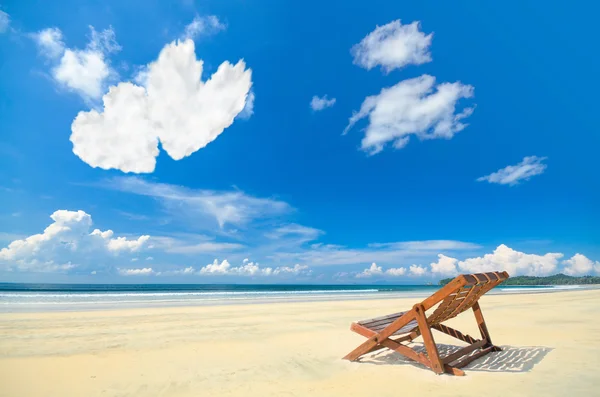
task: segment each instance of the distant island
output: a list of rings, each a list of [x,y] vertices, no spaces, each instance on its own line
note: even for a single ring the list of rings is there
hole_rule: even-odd
[[[532,286],[537,285],[579,285],[600,284],[600,277],[589,276],[577,277],[561,274],[557,274],[550,276],[543,277],[525,276],[518,276],[507,279],[502,285],[528,285]],[[453,278],[439,280],[439,285],[444,285],[451,281]]]

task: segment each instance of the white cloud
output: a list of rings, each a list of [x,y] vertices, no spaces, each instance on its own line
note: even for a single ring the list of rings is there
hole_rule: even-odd
[[[432,275],[452,276],[462,273],[476,273],[496,271],[506,271],[512,276],[547,276],[562,272],[568,275],[576,276],[600,273],[600,262],[594,262],[581,254],[576,254],[568,260],[562,261],[563,269],[558,268],[559,261],[564,255],[560,253],[547,253],[543,255],[529,254],[517,251],[502,244],[491,253],[480,257],[468,258],[462,261],[442,254],[438,254],[438,261],[430,264]]]
[[[442,254],[438,254],[438,262],[434,262],[430,264],[432,273],[436,274],[445,275],[453,275],[457,274],[457,268],[458,260],[454,258],[449,257]]]
[[[362,278],[370,277],[376,275],[382,275],[383,273],[382,267],[377,265],[376,263],[372,263],[370,267],[364,270],[355,277]]]
[[[145,215],[123,211],[115,211],[118,213],[129,220],[136,221],[146,221],[150,220],[150,217]]]
[[[10,19],[9,14],[1,10],[0,11],[0,34],[5,32],[9,29],[10,23]]]
[[[41,53],[48,58],[53,59],[59,59],[63,54],[65,50],[65,45],[63,41],[63,36],[61,31],[57,28],[47,28],[33,35],[33,37],[37,43],[39,47]]]
[[[124,237],[118,237],[114,239],[109,240],[108,246],[108,250],[116,252],[123,251],[128,251],[133,252],[137,251],[147,242],[150,236],[140,236],[137,240],[129,240]]]
[[[237,190],[229,191],[195,190],[175,185],[152,183],[136,177],[121,177],[109,180],[103,186],[107,188],[155,198],[161,202],[165,209],[175,216],[179,216],[192,221],[197,225],[208,219],[213,222],[207,222],[214,230],[215,222],[220,229],[227,225],[242,227],[257,219],[262,219],[277,216],[292,211],[291,207],[285,202],[273,199],[253,197]]]
[[[433,34],[427,35],[419,30],[419,22],[417,21],[407,25],[402,25],[399,19],[382,26],[379,26],[359,43],[352,47],[351,52],[354,58],[354,63],[369,70],[377,66],[381,66],[384,71],[388,72],[392,70],[401,68],[409,64],[418,65],[426,63],[432,60],[429,48],[431,44]]]
[[[85,49],[72,49],[65,46],[62,33],[58,28],[47,28],[33,35],[39,47],[40,52],[54,64],[50,74],[59,85],[78,94],[87,100],[100,98],[104,91],[107,81],[111,76],[115,76],[116,72],[111,68],[107,58],[108,54],[121,50],[115,39],[115,33],[111,28],[98,32],[90,25],[91,35],[90,40]]]
[[[406,273],[406,268],[402,267],[398,268],[393,268],[387,269],[385,273],[388,275],[396,277],[399,276],[405,275]]]
[[[255,94],[253,90],[250,90],[249,94],[247,96],[245,105],[242,111],[238,114],[237,118],[245,120],[248,120],[254,113],[254,108]]]
[[[169,276],[176,275],[194,275],[198,274],[194,267],[190,266],[182,269],[165,271],[157,273],[157,275]]]
[[[196,253],[209,253],[230,251],[237,250],[244,248],[244,245],[237,243],[211,242],[202,242],[202,243],[187,245],[176,245],[165,250],[168,252],[175,253],[189,254]]]
[[[457,267],[459,272],[464,273],[476,273],[498,271],[506,271],[512,276],[524,275],[531,276],[544,276],[556,273],[559,260],[563,257],[563,253],[548,253],[544,255],[528,254],[514,250],[501,243],[491,254],[487,254],[482,257],[469,258],[459,262],[455,258],[441,257],[437,264],[433,263],[432,268],[438,270],[442,268],[449,271],[443,274],[450,275],[450,264],[453,260]],[[439,264],[443,261],[443,265]]]
[[[403,267],[386,269],[374,263],[368,268],[359,273],[354,273],[357,278],[366,278],[374,276],[398,276],[409,275],[414,276],[445,277],[454,276],[460,273],[466,274],[499,271],[507,271],[510,276],[547,276],[562,272],[568,275],[576,276],[589,275],[600,272],[600,262],[595,262],[580,254],[576,254],[568,260],[561,261],[565,268],[561,269],[558,266],[560,260],[564,255],[560,253],[547,253],[543,255],[529,254],[514,250],[502,244],[491,253],[478,257],[474,257],[461,260],[438,253],[438,261],[431,263],[429,268],[419,265],[411,265],[408,270]],[[337,278],[347,277],[350,273],[344,272],[337,274]]]
[[[79,113],[73,122],[71,139],[74,153],[90,166],[105,169],[118,169],[124,172],[145,173],[154,171],[159,140],[163,149],[176,161],[190,155],[215,140],[243,109],[251,86],[251,72],[241,60],[235,65],[225,62],[221,64],[216,72],[205,82],[201,81],[203,62],[196,59],[194,41],[187,40],[183,42],[174,42],[165,46],[156,61],[148,65],[145,87],[126,82],[113,86],[103,98],[104,110],[101,114],[95,110]]]
[[[306,275],[310,275],[312,272],[307,265],[303,265],[297,264],[292,267],[282,266],[284,267],[277,267],[273,272],[274,275],[302,275],[302,274]]]
[[[262,267],[257,263],[251,262],[246,258],[239,267],[233,267],[227,260],[223,260],[220,264],[216,258],[213,263],[201,268],[198,274],[203,275],[216,275],[239,276],[280,276],[291,275],[295,276],[302,275],[310,275],[311,272],[308,266],[296,264],[294,267],[288,267],[286,266],[274,268],[268,267]]]
[[[151,261],[155,259],[151,256],[149,256],[144,260],[149,261]]]
[[[117,268],[119,274],[125,276],[141,276],[154,275],[157,273],[151,268],[150,268],[128,269]]]
[[[185,40],[190,39],[194,40],[202,36],[206,36],[215,34],[226,29],[226,25],[220,21],[217,17],[213,15],[207,16],[196,16],[191,23],[186,26],[183,34],[180,40]]]
[[[327,99],[327,95],[322,96],[324,97],[313,96],[311,102],[310,101],[310,106],[313,111],[320,111],[333,106],[336,102],[336,98]]]
[[[372,263],[370,267],[355,275],[358,278],[367,278],[373,276],[387,276],[396,277],[401,276],[406,274],[406,268],[401,267],[399,268],[390,268],[384,271],[382,267],[377,265],[376,263]],[[338,277],[346,276],[341,273],[338,273]]]
[[[388,243],[376,243],[368,245],[374,248],[384,248],[410,250],[429,251],[452,250],[473,250],[481,248],[481,246],[473,243],[451,240],[425,240],[421,241],[411,241]]]
[[[590,275],[593,273],[600,273],[600,262],[597,261],[595,262],[589,259],[585,256],[578,253],[569,259],[562,262],[565,266],[564,271],[565,274],[573,276],[579,276]]]
[[[473,87],[459,82],[451,83],[442,83],[435,86],[435,78],[428,75],[423,75],[419,77],[402,81],[391,87],[382,89],[380,94],[367,97],[364,101],[359,112],[355,112],[350,119],[344,133],[350,129],[361,119],[368,117],[369,123],[360,147],[371,154],[379,153],[387,143],[393,142],[393,148],[400,149],[407,145],[412,134],[422,140],[431,139],[449,139],[467,126],[461,121],[473,113],[473,107],[468,107],[457,113],[456,108],[458,101],[463,98],[469,98],[473,96]]]
[[[56,271],[69,270],[86,263],[93,262],[98,262],[121,253],[128,253],[135,252],[141,249],[149,239],[147,235],[131,240],[124,237],[113,238],[113,230],[101,231],[97,228],[91,232],[92,220],[91,216],[83,211],[56,210],[51,216],[52,222],[42,233],[32,235],[26,238],[13,241],[7,247],[0,250],[0,262],[7,270],[32,271]]]
[[[297,247],[281,252],[272,253],[269,258],[285,261],[291,261],[309,264],[311,266],[354,265],[368,263],[375,261],[380,264],[391,265],[430,259],[434,251],[467,251],[479,249],[478,245],[471,243],[446,240],[432,240],[428,241],[417,241],[382,243],[371,243],[365,248],[350,248],[343,246],[319,243],[315,243],[307,247]],[[307,238],[301,242],[311,241]]]
[[[411,265],[409,269],[411,275],[418,276],[423,276],[427,271],[427,269],[426,268],[419,265]]]
[[[216,258],[213,263],[209,264],[204,267],[200,269],[200,274],[228,274],[230,271],[231,267],[230,263],[226,260],[223,260],[220,264]]]
[[[321,230],[297,224],[286,224],[276,228],[272,231],[265,234],[266,237],[272,239],[279,239],[293,237],[295,242],[299,243],[311,241],[315,240],[324,233]]]
[[[542,174],[548,166],[542,162],[548,158],[545,157],[529,156],[524,158],[521,162],[515,165],[508,166],[489,175],[478,178],[477,181],[486,181],[490,183],[494,183],[513,186],[519,183],[519,182],[528,180],[533,176]]]

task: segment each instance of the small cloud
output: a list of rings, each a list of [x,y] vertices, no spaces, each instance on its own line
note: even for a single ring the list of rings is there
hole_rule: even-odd
[[[597,261],[595,262],[589,259],[585,256],[578,253],[569,259],[562,262],[565,266],[564,271],[565,274],[573,276],[581,276],[590,275],[595,272],[596,273],[600,273],[600,262]]]
[[[429,251],[436,250],[434,251],[447,250],[464,250],[481,248],[480,245],[469,242],[465,242],[453,240],[425,240],[423,241],[410,241],[390,243],[374,243],[369,245],[370,247],[377,248],[389,248],[420,251]]]
[[[320,111],[333,106],[336,102],[336,98],[328,99],[326,94],[323,97],[313,96],[311,102],[310,101],[310,106],[313,111]]]
[[[527,181],[533,176],[542,174],[548,166],[542,162],[548,158],[546,157],[529,156],[524,158],[521,162],[515,165],[508,166],[486,176],[481,177],[476,180],[480,182],[485,181],[492,183],[513,186],[518,184],[522,181]]]
[[[367,97],[363,102],[361,109],[350,117],[348,125],[344,131],[345,135],[360,119],[369,118],[369,123],[365,130],[365,135],[361,143],[361,149],[372,155],[381,152],[386,144],[391,143],[395,149],[401,149],[407,145],[412,134],[421,140],[438,139],[450,139],[468,125],[461,121],[471,115],[475,108],[469,106],[457,112],[457,104],[460,99],[473,97],[474,87],[459,82],[435,84],[435,76],[423,75],[416,78],[404,80],[391,87],[382,89],[379,94]]]
[[[307,265],[296,264],[295,266],[291,267],[284,266],[275,268],[267,267],[262,267],[257,263],[251,262],[246,258],[240,266],[234,267],[227,260],[223,260],[220,264],[216,258],[213,263],[207,265],[200,269],[199,274],[202,275],[219,275],[254,276],[288,276],[292,275],[296,276],[300,275],[309,276],[312,272]]]
[[[220,21],[215,15],[203,16],[205,17],[196,16],[191,23],[186,26],[183,34],[180,39],[183,40],[191,39],[194,40],[204,36],[212,35],[217,33],[226,29],[226,25]]]
[[[142,236],[135,240],[130,240],[125,237],[118,237],[110,240],[108,244],[108,249],[115,252],[124,251],[134,252],[138,251],[141,247],[145,245],[148,240],[149,240],[150,236],[146,235]],[[93,235],[98,229],[97,229],[91,234]]]
[[[210,242],[204,242],[197,244],[177,245],[166,249],[167,252],[171,253],[190,254],[209,253],[229,251],[240,250],[238,249],[244,248],[244,245],[237,243],[228,243],[214,242],[208,241]]]
[[[411,265],[409,269],[410,273],[415,276],[420,276],[424,275],[427,271],[426,268],[419,265]]]
[[[370,277],[374,275],[379,275],[383,274],[383,272],[382,268],[375,263],[372,263],[370,267],[366,269],[365,269],[360,273],[355,276],[358,278],[365,278]]]
[[[72,49],[65,46],[62,33],[59,28],[48,28],[31,35],[38,45],[40,53],[46,57],[53,65],[51,72],[52,77],[58,85],[76,93],[86,100],[98,99],[102,96],[108,80],[117,74],[111,67],[106,57],[110,54],[118,51],[122,48],[117,44],[114,32],[111,28],[98,32],[90,25],[91,36],[90,40],[85,49]]]
[[[387,269],[385,273],[388,275],[393,276],[400,276],[405,275],[406,271],[406,268],[402,267],[398,268],[393,268]]]
[[[149,261],[151,261],[155,259],[151,256],[149,256],[144,260]]]
[[[291,238],[299,242],[307,242],[315,240],[325,232],[318,229],[313,228],[297,224],[291,223],[280,226],[276,228],[271,232],[265,233],[265,237],[276,240],[286,238]]]
[[[154,270],[152,268],[130,269],[123,269],[119,268],[117,269],[119,274],[125,276],[141,276],[152,275],[156,274]]]
[[[130,220],[139,221],[149,220],[151,218],[147,216],[139,214],[131,213],[123,211],[117,211],[120,215]]]
[[[449,257],[442,254],[438,254],[438,262],[434,262],[430,264],[432,273],[436,274],[445,275],[454,275],[458,273],[457,266],[458,260],[454,258]]]
[[[360,273],[355,276],[358,278],[367,278],[373,276],[390,276],[395,277],[404,275],[406,273],[406,269],[402,267],[398,268],[390,268],[384,271],[382,267],[377,265],[376,263],[372,263],[372,264],[369,268],[365,269]]]
[[[4,33],[9,30],[10,23],[10,19],[9,14],[1,10],[0,11],[0,34]]]
[[[303,274],[304,275],[310,275],[312,272],[307,265],[303,265],[297,264],[292,267],[282,266],[284,267],[278,267],[273,271],[273,275],[277,276],[278,275],[295,275],[295,276]]]
[[[160,273],[160,275],[168,276],[179,275],[194,275],[198,274],[195,269],[192,266],[181,269],[166,271]]]
[[[50,59],[59,59],[63,54],[65,50],[65,45],[63,41],[63,36],[61,31],[57,28],[47,28],[33,35],[33,37],[37,44],[38,44],[40,53],[46,57]]]
[[[427,35],[419,30],[420,22],[416,21],[407,25],[402,25],[399,19],[382,26],[379,26],[359,43],[352,47],[351,54],[353,55],[355,64],[369,70],[377,66],[381,66],[384,71],[389,72],[395,69],[399,69],[409,64],[418,65],[430,62],[432,59],[429,49],[432,39],[433,34]]]

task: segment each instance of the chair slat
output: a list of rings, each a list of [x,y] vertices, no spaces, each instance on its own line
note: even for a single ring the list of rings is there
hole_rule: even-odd
[[[383,316],[373,318],[359,321],[357,323],[361,325],[365,325],[382,321],[386,321],[387,320],[392,319],[392,321],[397,318],[404,314],[406,312],[397,312],[399,313],[395,313]]]

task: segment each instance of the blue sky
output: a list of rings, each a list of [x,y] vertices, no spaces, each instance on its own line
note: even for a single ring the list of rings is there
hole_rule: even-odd
[[[218,282],[423,283],[462,272],[508,270],[511,274],[600,273],[600,218],[597,149],[600,143],[594,98],[600,84],[594,77],[600,65],[595,46],[594,11],[556,2],[511,1],[495,4],[476,2],[368,2],[192,1],[0,1],[0,280],[46,282]]]

